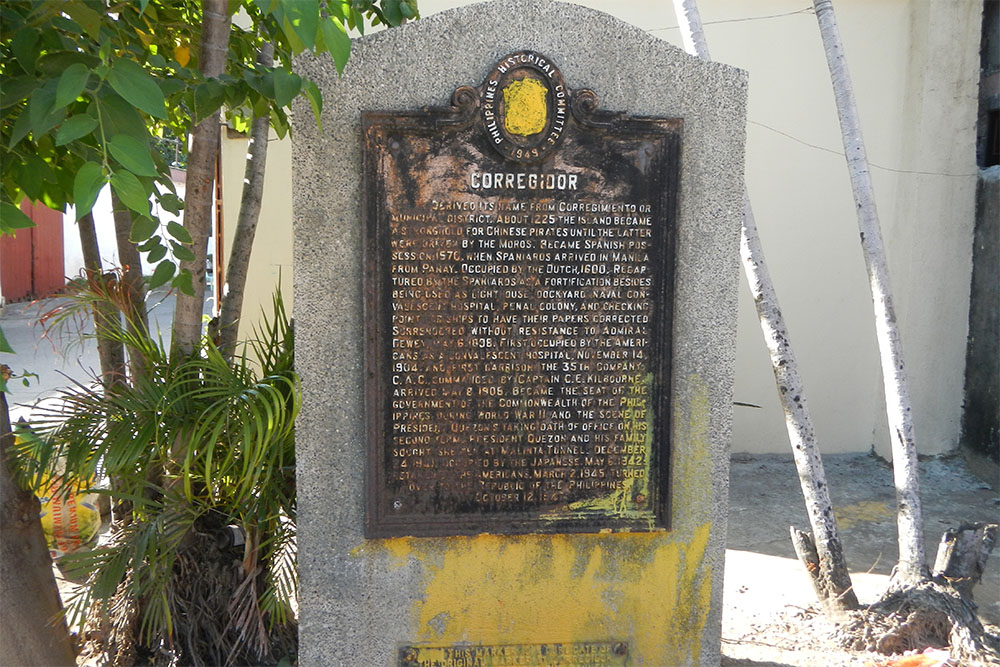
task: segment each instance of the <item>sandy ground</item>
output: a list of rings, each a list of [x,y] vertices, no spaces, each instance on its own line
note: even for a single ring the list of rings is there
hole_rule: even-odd
[[[754,456],[734,455],[731,470],[730,514],[724,590],[722,665],[763,667],[882,666],[892,661],[878,654],[842,650],[830,640],[837,624],[817,610],[810,580],[795,557],[788,535],[788,526],[807,527],[797,476],[790,457],[779,455]],[[893,490],[889,465],[875,457],[864,455],[841,455],[823,457],[844,548],[856,593],[862,605],[873,602],[885,591],[890,570],[897,557]],[[997,521],[1000,517],[1000,496],[988,485],[970,473],[961,457],[927,459],[921,463],[921,484],[928,558],[932,563],[941,533],[963,521]],[[1000,625],[1000,550],[991,557],[982,583],[974,590],[982,621]]]

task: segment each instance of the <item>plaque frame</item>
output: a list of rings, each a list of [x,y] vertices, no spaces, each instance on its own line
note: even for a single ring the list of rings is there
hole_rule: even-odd
[[[398,112],[362,112],[363,226],[363,285],[365,325],[365,408],[366,414],[365,537],[472,535],[482,533],[511,534],[542,533],[644,532],[669,530],[671,521],[671,372],[675,230],[680,182],[680,166],[683,120],[635,116],[598,109],[597,95],[588,89],[570,90],[549,58],[524,50],[500,59],[498,66],[515,58],[531,58],[527,66],[537,72],[539,59],[555,70],[551,78],[565,88],[565,127],[548,147],[532,155],[513,156],[511,148],[492,144],[494,164],[506,171],[549,167],[568,147],[587,142],[593,154],[602,138],[615,137],[624,141],[653,142],[660,168],[648,186],[655,209],[656,276],[648,299],[657,306],[648,331],[648,369],[652,379],[649,402],[655,418],[649,455],[650,513],[639,517],[605,511],[576,511],[556,517],[532,511],[450,512],[394,515],[390,509],[387,470],[393,430],[390,405],[392,382],[391,250],[388,229],[388,196],[417,198],[421,186],[415,182],[404,192],[386,193],[382,162],[383,152],[397,149],[389,135],[419,136],[443,151],[462,134],[476,136],[487,146],[483,99],[497,67],[479,87],[463,86],[454,91],[450,106]]]

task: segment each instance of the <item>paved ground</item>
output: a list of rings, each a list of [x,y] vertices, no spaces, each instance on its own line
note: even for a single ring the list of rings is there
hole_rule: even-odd
[[[819,646],[811,646],[796,638],[796,625],[807,620],[814,630],[824,621],[808,610],[814,599],[810,583],[796,559],[788,535],[789,526],[808,527],[798,480],[790,455],[736,455],[732,458],[729,531],[726,565],[723,639],[727,665],[805,665],[866,664],[853,655],[834,660]],[[897,555],[893,489],[889,465],[873,456],[858,454],[825,457],[824,461],[845,552],[861,602],[872,602],[884,589]],[[51,299],[42,305],[8,304],[0,316],[0,324],[17,355],[1,354],[0,360],[16,370],[29,369],[40,376],[29,388],[14,385],[12,417],[29,415],[32,403],[50,396],[72,379],[87,382],[99,365],[92,341],[74,345],[69,338],[50,340],[33,322],[52,305]],[[960,456],[922,461],[922,492],[928,559],[932,562],[941,532],[964,521],[998,521],[1000,514],[1000,481],[993,488],[970,474]],[[1000,626],[1000,550],[989,560],[986,577],[975,593],[983,620]],[[172,313],[172,299],[153,298],[160,303],[151,312],[151,325],[168,328]]]
[[[16,374],[26,370],[39,376],[30,379],[27,388],[17,379],[10,384],[11,421],[30,415],[32,404],[55,395],[60,388],[69,386],[73,381],[87,383],[99,374],[99,361],[94,340],[80,340],[79,332],[90,330],[72,318],[63,327],[50,330],[38,323],[43,315],[64,302],[56,297],[39,301],[7,304],[0,310],[0,326],[16,354],[0,354],[0,362],[9,366]],[[151,330],[161,329],[165,344],[169,345],[170,326],[172,321],[174,300],[165,290],[155,290],[148,301]]]

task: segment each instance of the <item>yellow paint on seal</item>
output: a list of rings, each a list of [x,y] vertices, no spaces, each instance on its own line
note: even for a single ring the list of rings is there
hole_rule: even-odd
[[[514,82],[503,89],[505,107],[506,111],[504,121],[505,129],[511,134],[521,136],[529,136],[543,131],[547,120],[546,86],[539,80],[528,77]]]

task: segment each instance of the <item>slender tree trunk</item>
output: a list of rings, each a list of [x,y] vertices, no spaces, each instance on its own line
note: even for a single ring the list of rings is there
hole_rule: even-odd
[[[52,563],[39,518],[39,503],[33,494],[20,488],[14,480],[8,456],[13,443],[6,395],[0,391],[0,600],[0,664],[7,665],[50,667],[75,665],[75,655],[70,635],[64,619],[60,614],[62,607],[52,569]],[[9,370],[0,365],[0,374]]]
[[[189,271],[192,277],[193,295],[178,293],[176,302],[172,334],[171,355],[189,356],[195,349],[201,336],[204,301],[207,246],[211,228],[215,166],[218,157],[220,137],[220,114],[216,112],[196,125],[192,132],[187,171],[187,187],[184,211],[184,225],[192,239],[193,260],[180,262],[180,269]],[[200,61],[201,73],[208,78],[216,78],[224,72],[228,47],[230,24],[227,0],[203,0],[203,22],[201,38]]]
[[[119,312],[111,302],[99,301],[94,304],[95,333],[101,369],[102,383],[106,389],[125,380],[125,362],[123,345],[105,334],[109,327],[120,326]],[[87,213],[78,220],[78,228],[88,283],[102,282],[102,291],[113,289],[109,282],[115,280],[114,274],[104,275],[94,219],[91,213]]]
[[[146,292],[139,252],[135,244],[129,240],[133,221],[131,212],[120,201],[112,189],[112,203],[118,253],[122,272],[124,301],[121,305],[128,332],[136,337],[148,335],[148,318],[145,301]],[[146,359],[140,351],[129,349],[129,367],[132,378],[143,377],[146,373]]]
[[[768,347],[791,446],[812,531],[812,536],[793,531],[793,541],[797,552],[810,574],[819,598],[833,610],[855,609],[858,604],[839,538],[824,470],[814,429],[805,399],[804,387],[767,266],[749,199],[744,197],[745,212],[741,235],[741,257],[745,275],[753,296],[765,341]],[[707,43],[695,0],[673,0],[686,51],[705,60],[710,60]]]
[[[840,121],[845,152],[856,205],[862,246],[872,292],[892,451],[894,478],[897,501],[897,521],[899,545],[899,558],[894,577],[898,584],[915,583],[928,576],[925,560],[917,451],[913,431],[912,415],[898,328],[892,300],[888,269],[870,172],[850,78],[831,0],[813,0],[831,75]]]
[[[254,117],[250,134],[249,155],[246,165],[244,182],[238,219],[226,272],[226,286],[222,300],[219,324],[220,337],[219,347],[226,359],[231,360],[235,350],[237,339],[250,257],[261,208],[270,125],[268,115]],[[273,59],[273,46],[265,43],[256,62],[262,66],[271,67]]]

